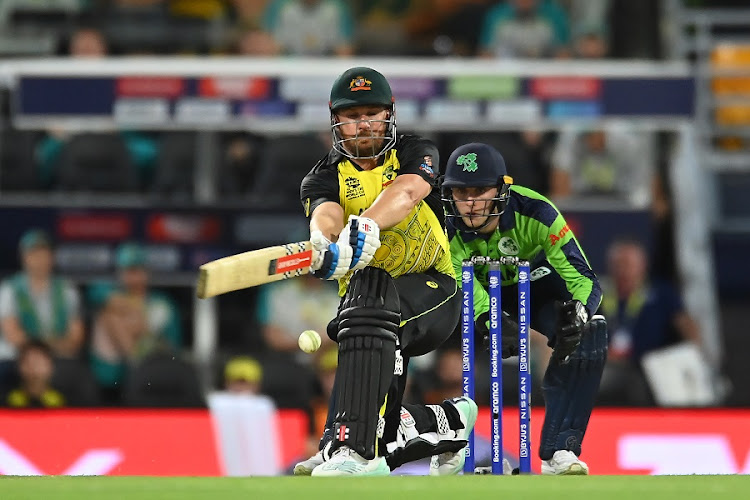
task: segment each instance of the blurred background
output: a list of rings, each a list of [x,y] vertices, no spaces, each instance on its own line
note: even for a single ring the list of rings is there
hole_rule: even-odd
[[[750,420],[745,358],[750,349],[746,315],[750,300],[750,200],[750,8],[744,0],[669,0],[0,0],[0,306],[0,446],[26,455],[33,464],[25,468],[0,461],[0,473],[229,474],[282,474],[297,460],[316,451],[336,363],[335,348],[328,339],[314,356],[299,351],[296,337],[306,328],[323,332],[338,303],[330,283],[301,278],[206,300],[194,299],[197,266],[234,253],[308,238],[298,192],[301,179],[330,148],[328,93],[335,77],[350,66],[369,65],[386,75],[394,89],[399,132],[425,135],[436,143],[444,160],[460,143],[485,141],[500,150],[516,183],[548,195],[564,213],[604,286],[603,310],[610,324],[610,355],[583,458],[601,473],[750,472],[747,437],[730,433]],[[441,350],[413,361],[408,399],[431,402],[461,394],[459,342],[450,340]],[[711,470],[695,470],[691,434],[717,427]],[[535,343],[535,406],[544,411],[539,387],[548,352],[542,342]],[[104,453],[98,469],[67,467],[89,448]],[[505,364],[506,406],[511,413],[516,397],[514,359]],[[672,455],[653,452],[670,429],[686,436]],[[69,439],[57,454],[35,443],[47,433]],[[478,402],[487,405],[488,375],[478,369]],[[624,432],[653,436],[642,443]],[[167,439],[155,456],[152,442]]]

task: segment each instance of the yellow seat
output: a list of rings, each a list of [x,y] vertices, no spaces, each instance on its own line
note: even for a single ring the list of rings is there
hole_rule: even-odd
[[[719,95],[750,95],[750,76],[746,77],[723,77],[713,78],[711,86],[714,94]]]
[[[711,60],[712,64],[715,69],[747,69],[749,75],[745,76],[723,76],[712,79],[712,89],[715,95],[729,95],[750,96],[750,45],[736,45],[724,44],[716,47],[711,54]]]
[[[724,44],[716,47],[711,54],[711,62],[716,67],[722,67],[722,68],[750,66],[750,45],[744,45]]]
[[[750,125],[750,104],[746,105],[740,105],[722,106],[717,108],[715,115],[716,122],[721,125],[741,126],[746,125]]]

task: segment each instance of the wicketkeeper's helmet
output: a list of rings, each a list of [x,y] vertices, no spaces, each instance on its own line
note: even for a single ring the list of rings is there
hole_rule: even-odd
[[[499,217],[504,212],[509,196],[510,187],[513,183],[512,177],[508,176],[505,162],[502,156],[496,149],[489,145],[481,143],[469,143],[461,146],[454,150],[447,162],[441,184],[441,194],[446,216],[457,230],[467,232],[478,232],[492,222],[493,217]],[[498,194],[489,200],[494,201],[494,207],[490,212],[486,221],[480,227],[469,227],[464,223],[456,206],[456,202],[452,190],[457,187],[468,188],[494,187],[498,187]]]

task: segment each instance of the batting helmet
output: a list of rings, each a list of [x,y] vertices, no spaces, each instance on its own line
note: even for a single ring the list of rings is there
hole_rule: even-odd
[[[332,87],[330,95],[329,106],[331,113],[331,126],[334,149],[347,157],[355,159],[375,158],[392,147],[396,141],[396,126],[394,98],[388,81],[382,74],[372,68],[364,67],[355,67],[347,70],[336,79]],[[388,110],[385,120],[367,120],[372,125],[379,122],[387,124],[382,136],[367,137],[381,144],[365,151],[359,151],[358,143],[359,135],[349,138],[342,138],[340,127],[344,124],[353,122],[339,122],[337,112],[350,107],[374,105],[382,106]]]

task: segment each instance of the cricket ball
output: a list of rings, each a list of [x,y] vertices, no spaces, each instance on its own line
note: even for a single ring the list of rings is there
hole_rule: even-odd
[[[316,331],[312,330],[306,330],[301,333],[298,339],[299,348],[303,351],[307,353],[312,353],[316,351],[320,348],[321,344],[321,337]]]

